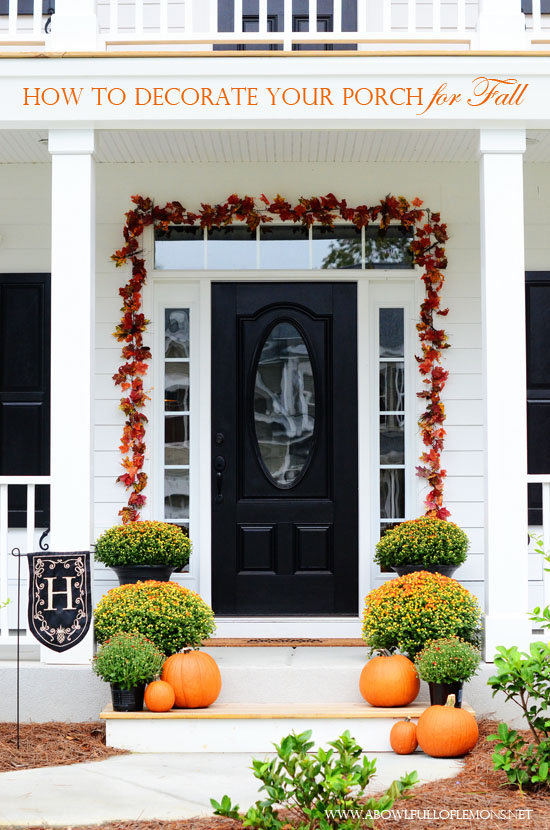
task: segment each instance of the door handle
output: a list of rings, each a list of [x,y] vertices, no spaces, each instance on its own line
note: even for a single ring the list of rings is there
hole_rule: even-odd
[[[215,501],[218,505],[223,502],[223,472],[226,466],[226,462],[224,456],[218,455],[214,460],[214,468],[216,471],[216,492]]]

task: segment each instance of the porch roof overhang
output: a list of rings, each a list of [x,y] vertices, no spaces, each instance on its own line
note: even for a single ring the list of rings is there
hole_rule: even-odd
[[[3,129],[163,129],[241,130],[336,129],[344,130],[401,129],[426,130],[440,129],[521,128],[544,129],[550,127],[550,74],[547,56],[473,54],[466,56],[381,56],[303,57],[127,57],[3,58],[0,62],[0,95]],[[114,90],[109,101],[107,90]]]
[[[121,129],[97,130],[95,156],[96,163],[141,164],[173,163],[178,164],[208,163],[221,164],[256,163],[351,164],[374,163],[454,163],[477,162],[479,158],[479,131],[471,129],[394,130],[292,129],[265,130],[237,129],[230,130],[189,128],[184,130]],[[0,164],[51,163],[51,155],[48,150],[48,129],[43,129],[0,130]],[[526,163],[550,163],[550,130],[527,130],[527,149],[523,157]]]

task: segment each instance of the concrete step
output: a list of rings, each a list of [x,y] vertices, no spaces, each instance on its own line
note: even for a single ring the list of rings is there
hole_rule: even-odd
[[[359,682],[360,673],[367,660],[366,648],[344,647],[335,648],[325,647],[255,647],[251,648],[229,647],[217,647],[204,649],[218,662],[222,676],[222,690],[219,703],[272,703],[321,704],[341,700],[360,703]]]
[[[414,703],[406,707],[378,708],[362,703],[345,701],[331,704],[225,704],[218,702],[205,709],[175,709],[166,713],[154,713],[147,711],[132,713],[114,712],[109,704],[99,716],[105,721],[107,745],[137,752],[190,753],[241,752],[263,753],[272,751],[272,746],[293,731],[299,733],[311,728],[316,744],[324,744],[334,739],[347,729],[366,752],[391,752],[389,740],[390,729],[396,721],[408,717],[416,721],[429,703]],[[463,708],[473,711],[468,705]]]

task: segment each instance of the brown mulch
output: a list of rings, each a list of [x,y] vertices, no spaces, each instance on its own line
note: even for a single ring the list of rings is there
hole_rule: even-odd
[[[103,723],[65,723],[57,722],[20,724],[20,750],[17,749],[15,723],[0,722],[0,772],[60,765],[65,765],[100,760],[114,755],[125,754],[124,750],[110,748],[105,745],[105,727]]]
[[[493,744],[486,742],[485,737],[496,731],[496,721],[481,721],[480,725],[480,739],[475,749],[466,757],[463,770],[457,777],[429,783],[413,789],[413,797],[399,802],[394,806],[395,810],[408,810],[409,817],[379,820],[376,825],[378,830],[449,830],[456,828],[471,830],[550,830],[550,792],[520,794],[517,789],[507,785],[504,773],[494,771],[492,765]],[[176,821],[128,821],[107,823],[93,830],[240,830],[242,824],[231,820],[213,817]],[[434,811],[480,811],[479,818],[458,818],[452,815],[448,818],[434,819]],[[410,818],[410,812],[414,811],[428,811],[423,818]],[[486,810],[493,810],[497,815],[487,819]],[[90,830],[90,826],[80,826],[69,830]],[[516,810],[524,810],[523,818],[514,816]],[[43,827],[34,827],[27,830],[47,830]],[[410,766],[414,769],[414,757]],[[498,811],[503,811],[499,819]],[[525,811],[531,811],[527,817]]]

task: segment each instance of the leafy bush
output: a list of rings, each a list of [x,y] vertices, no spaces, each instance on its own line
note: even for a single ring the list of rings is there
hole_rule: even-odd
[[[117,525],[105,531],[97,540],[95,548],[95,559],[110,567],[141,565],[167,565],[179,569],[188,563],[192,544],[185,532],[175,525],[157,521],[138,521],[123,525]]]
[[[467,535],[456,524],[440,519],[423,516],[417,519],[402,522],[387,530],[376,546],[375,560],[381,567],[388,568],[395,566],[414,564],[421,566],[441,565],[446,566],[457,566],[463,563],[466,559],[469,542]]]
[[[480,651],[474,646],[456,637],[452,637],[430,641],[416,657],[415,663],[421,679],[427,682],[438,683],[444,683],[465,682],[475,675],[481,659]]]
[[[509,781],[520,788],[548,788],[550,784],[550,722],[548,713],[550,709],[550,643],[536,642],[531,644],[529,653],[521,652],[515,647],[510,648],[498,647],[494,663],[498,673],[487,680],[493,691],[493,697],[500,692],[520,706],[528,724],[533,740],[527,742],[516,730],[510,729],[506,723],[499,723],[498,734],[489,735],[488,740],[496,742],[493,762],[495,769],[504,770]]]
[[[431,640],[449,637],[458,637],[468,642],[478,644],[481,613],[477,599],[466,589],[455,580],[436,573],[419,571],[386,581],[367,595],[363,618],[363,638],[372,650],[400,651],[414,660],[415,656]]]
[[[198,594],[174,582],[147,581],[128,584],[110,590],[100,601],[95,610],[95,631],[97,640],[101,643],[120,632],[138,632],[146,636],[166,655],[171,655],[186,647],[199,648],[203,640],[213,635],[215,628],[213,611]]]
[[[239,806],[232,804],[229,796],[225,795],[220,802],[211,799],[215,814],[241,820],[244,827],[252,827],[261,830],[280,830],[291,827],[295,830],[328,830],[332,828],[351,830],[374,826],[372,815],[390,809],[397,799],[404,797],[417,780],[417,773],[413,772],[393,782],[384,795],[362,801],[365,789],[375,774],[376,760],[370,761],[364,756],[361,760],[362,749],[347,731],[336,740],[330,743],[327,750],[320,748],[314,753],[310,752],[314,745],[310,740],[311,730],[298,735],[293,733],[282,740],[280,745],[275,745],[277,757],[269,761],[253,760],[253,775],[262,782],[261,790],[265,790],[266,798],[258,801],[243,816],[239,812]],[[286,817],[279,818],[276,808],[291,812],[293,824]]]
[[[137,685],[150,682],[161,672],[165,656],[152,642],[142,635],[137,633],[120,633],[115,635],[101,646],[93,660],[92,665],[93,671],[106,682],[117,685],[122,689],[129,689]]]

